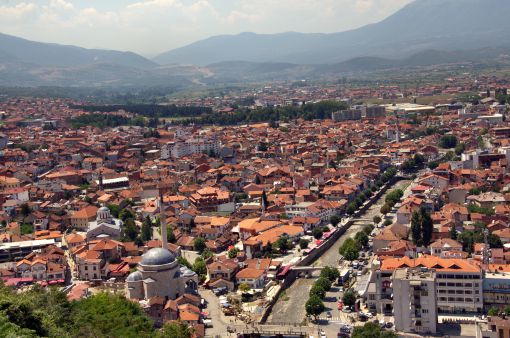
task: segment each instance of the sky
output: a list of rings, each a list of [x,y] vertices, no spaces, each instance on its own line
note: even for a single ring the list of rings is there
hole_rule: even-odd
[[[88,48],[100,48],[133,51],[149,57],[211,36],[225,34],[235,34],[243,32],[268,33],[290,32],[325,33],[344,31],[380,21],[413,0],[31,0],[0,0],[0,32],[38,41],[75,45]]]

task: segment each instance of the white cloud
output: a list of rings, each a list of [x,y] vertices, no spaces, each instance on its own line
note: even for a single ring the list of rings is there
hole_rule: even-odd
[[[29,3],[21,2],[14,6],[0,6],[0,19],[7,21],[16,21],[21,19],[25,16],[33,12],[37,9],[37,5],[33,3]]]
[[[254,23],[259,21],[262,19],[260,15],[254,14],[250,14],[244,13],[236,10],[232,10],[234,11],[231,11],[227,18],[227,22],[231,25],[234,25],[240,22],[245,22]]]
[[[64,0],[51,0],[49,4],[49,7],[59,9],[71,10],[74,9],[74,8],[73,4]]]
[[[365,12],[369,11],[373,6],[374,5],[374,1],[372,0],[356,0],[355,2],[355,6],[354,6],[357,11],[362,13]]]
[[[113,2],[102,0],[10,0],[11,5],[0,6],[0,31],[36,40],[79,45],[86,47],[120,49],[152,54],[187,44],[197,40],[220,34],[234,34],[245,31],[264,33],[273,33],[287,31],[314,32],[336,32],[357,27],[383,19],[411,0],[120,0]]]

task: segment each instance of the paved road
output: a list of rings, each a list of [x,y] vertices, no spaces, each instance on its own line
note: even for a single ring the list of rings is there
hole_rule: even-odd
[[[274,305],[273,310],[267,321],[269,323],[301,323],[305,317],[305,310],[304,305],[308,297],[309,291],[315,279],[298,279],[286,290],[284,295],[280,297],[276,304]],[[379,211],[384,202],[385,197],[387,193],[394,189],[400,188],[404,189],[409,185],[410,181],[405,180],[397,182],[394,187],[390,189],[375,203],[364,213],[357,217],[352,225],[337,241],[334,245],[319,258],[314,264],[320,266],[338,266],[338,262],[339,256],[338,252],[339,248],[347,238],[353,237],[358,231],[362,230],[365,225],[373,223],[371,220],[376,215],[380,215]],[[336,305],[336,301],[327,302],[328,298],[342,296],[337,292],[329,292],[325,304],[327,308],[331,310],[333,317],[344,317],[339,314]],[[334,331],[338,332],[338,324]]]

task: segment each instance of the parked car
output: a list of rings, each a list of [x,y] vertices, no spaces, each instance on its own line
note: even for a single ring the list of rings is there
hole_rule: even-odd
[[[332,318],[332,314],[329,310],[327,313],[328,314],[326,314],[328,319],[331,319]]]
[[[344,290],[343,286],[340,286],[339,288],[339,292],[344,292]]]

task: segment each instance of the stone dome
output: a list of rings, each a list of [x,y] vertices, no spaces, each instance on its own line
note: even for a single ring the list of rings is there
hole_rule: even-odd
[[[131,282],[140,281],[144,278],[143,277],[140,271],[136,271],[128,275],[128,277],[126,279],[127,282]]]
[[[104,206],[103,206],[99,208],[97,212],[107,212],[109,213],[110,211],[108,207]]]
[[[148,266],[155,265],[162,265],[171,263],[175,261],[175,257],[169,250],[161,248],[153,248],[142,255],[142,258],[140,264]]]

